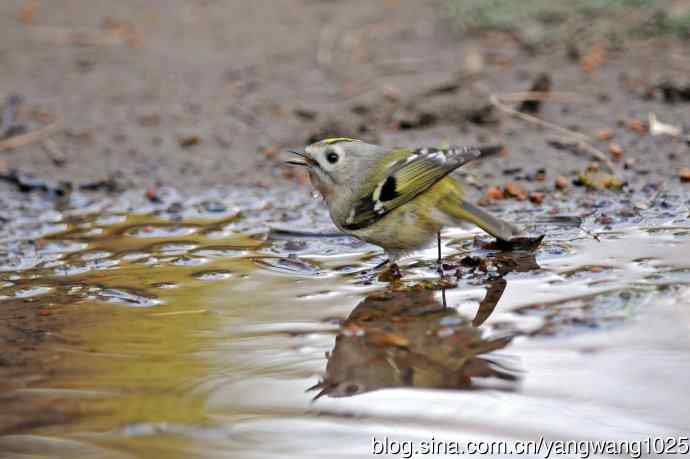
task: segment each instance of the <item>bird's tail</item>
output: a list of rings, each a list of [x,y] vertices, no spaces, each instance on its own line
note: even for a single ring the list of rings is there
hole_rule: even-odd
[[[521,234],[520,229],[514,225],[498,218],[478,207],[461,199],[459,203],[447,204],[441,208],[447,214],[457,220],[468,221],[476,225],[485,231],[498,239],[509,242],[512,238]]]
[[[498,144],[496,145],[481,145],[476,147],[481,153],[480,159],[482,159],[499,154],[503,152],[505,148],[503,145]]]

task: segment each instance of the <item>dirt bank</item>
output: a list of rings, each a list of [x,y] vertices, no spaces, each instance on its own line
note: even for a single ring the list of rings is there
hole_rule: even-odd
[[[489,94],[528,90],[539,73],[548,73],[553,91],[577,93],[545,104],[541,116],[560,125],[590,134],[608,129],[613,139],[593,142],[606,153],[613,140],[641,173],[671,173],[687,163],[687,147],[666,138],[648,136],[629,127],[653,111],[663,121],[682,127],[687,121],[688,103],[667,104],[655,86],[664,81],[685,83],[690,69],[686,43],[669,38],[624,44],[615,50],[607,43],[556,44],[534,49],[510,33],[487,33],[477,36],[460,36],[435,1],[337,2],[302,0],[243,2],[147,2],[63,1],[47,3],[13,0],[0,5],[0,79],[3,99],[15,92],[24,98],[19,122],[31,130],[56,120],[61,125],[49,144],[38,142],[0,153],[3,167],[33,172],[37,176],[82,184],[113,177],[121,187],[172,184],[190,189],[238,183],[271,183],[285,174],[276,161],[280,150],[331,134],[351,135],[391,145],[491,142],[506,142],[509,156],[481,167],[489,174],[504,170],[547,168],[549,177],[574,175],[588,160],[553,148],[545,140],[554,133],[489,110]],[[487,187],[501,180],[488,177]]]

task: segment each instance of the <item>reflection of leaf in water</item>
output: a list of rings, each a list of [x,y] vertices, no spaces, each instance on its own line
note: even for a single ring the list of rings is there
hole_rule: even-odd
[[[429,290],[379,291],[367,297],[352,311],[336,340],[335,347],[329,355],[325,378],[310,390],[320,390],[315,399],[325,395],[333,397],[345,397],[388,387],[413,387],[447,389],[472,389],[477,387],[475,379],[495,378],[500,381],[513,382],[518,379],[513,372],[483,355],[507,346],[513,337],[485,338],[482,331],[452,308],[445,308]],[[499,278],[500,289],[488,294],[485,303],[498,302],[506,282]],[[487,317],[493,309],[494,304],[488,308]]]

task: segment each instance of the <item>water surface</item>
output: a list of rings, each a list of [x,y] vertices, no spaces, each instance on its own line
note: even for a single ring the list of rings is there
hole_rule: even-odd
[[[272,193],[261,189],[221,190],[186,198],[171,190],[155,203],[136,193],[105,199],[77,195],[51,204],[37,197],[11,210],[17,217],[3,227],[0,301],[7,307],[40,308],[42,315],[64,318],[61,328],[45,338],[37,350],[50,365],[27,366],[1,395],[7,406],[0,445],[6,457],[361,457],[371,453],[373,437],[403,440],[520,440],[544,438],[555,440],[641,439],[655,435],[687,435],[690,370],[690,228],[687,191],[679,188],[622,199],[616,195],[584,195],[559,209],[560,221],[542,209],[522,204],[499,209],[548,237],[537,251],[499,252],[487,248],[470,231],[454,230],[444,234],[445,276],[437,275],[433,249],[402,261],[403,281],[382,281],[370,269],[383,259],[379,250],[349,238],[290,237],[275,229],[287,228],[320,232],[334,231],[320,203],[299,192]]]

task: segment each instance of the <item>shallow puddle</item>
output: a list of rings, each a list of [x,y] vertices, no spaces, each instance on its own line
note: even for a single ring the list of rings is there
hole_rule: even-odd
[[[687,192],[679,188],[654,195],[654,204],[626,212],[616,194],[597,200],[585,195],[560,209],[561,216],[585,216],[578,225],[526,206],[503,209],[548,237],[536,252],[497,252],[484,248],[472,233],[454,230],[444,237],[445,276],[438,278],[433,249],[402,262],[402,282],[381,281],[370,269],[383,259],[379,250],[345,237],[289,237],[282,229],[333,232],[321,205],[294,191],[279,194],[258,190],[225,190],[187,199],[171,191],[158,203],[133,194],[100,201],[77,195],[52,207],[37,201],[14,210],[18,217],[3,228],[0,298],[5,307],[38,308],[41,315],[62,317],[63,327],[45,338],[38,349],[50,367],[28,367],[1,394],[6,406],[0,448],[9,457],[359,457],[372,453],[374,438],[405,441],[535,440],[542,436],[552,440],[642,439],[656,435],[687,435],[690,369],[690,224]]]

